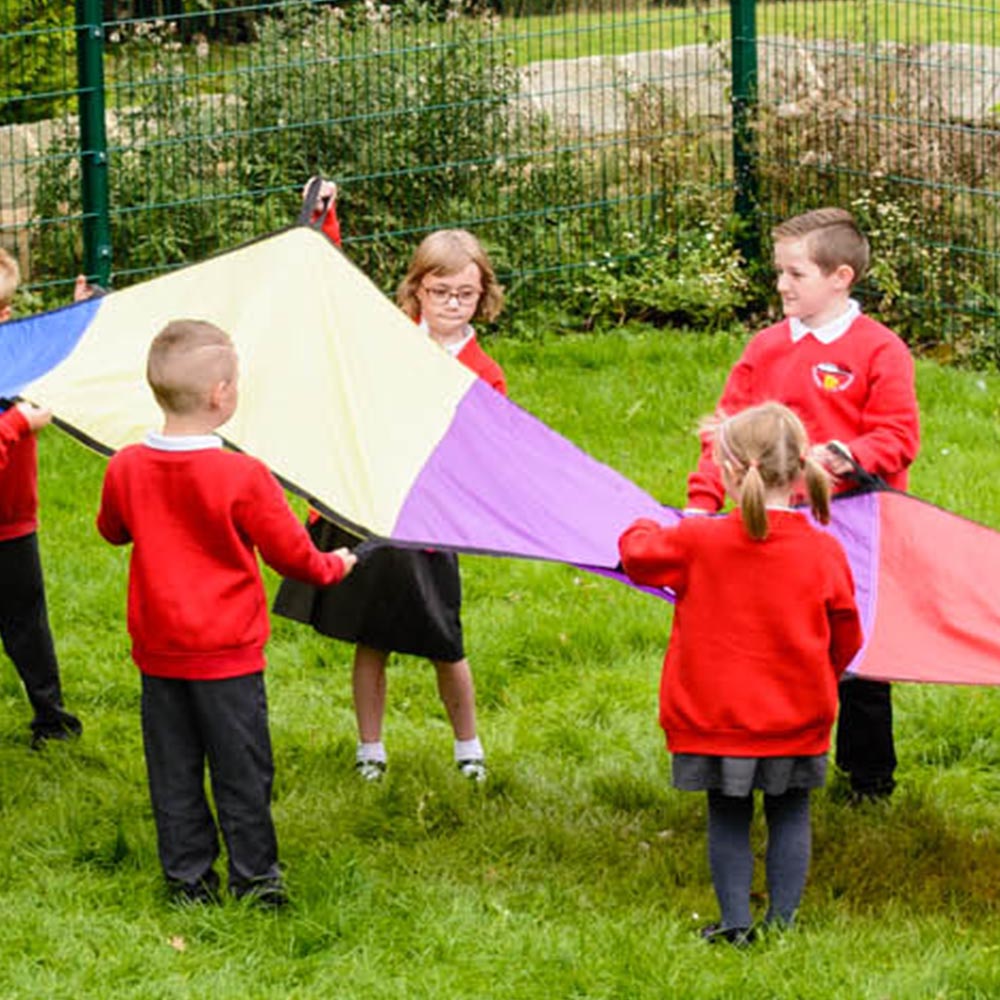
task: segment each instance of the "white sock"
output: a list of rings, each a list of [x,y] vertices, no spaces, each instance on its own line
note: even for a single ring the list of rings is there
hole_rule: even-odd
[[[471,739],[467,740],[455,740],[454,745],[455,760],[459,761],[473,759],[484,759],[484,751],[478,736]]]
[[[358,742],[356,752],[356,762],[363,762],[372,761],[382,763],[386,763],[387,757],[386,751],[382,741],[368,743],[362,742]]]

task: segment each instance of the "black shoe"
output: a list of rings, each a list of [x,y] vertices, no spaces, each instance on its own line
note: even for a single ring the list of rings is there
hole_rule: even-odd
[[[895,780],[891,776],[862,782],[852,780],[848,802],[854,805],[887,801],[891,796],[896,786]]]
[[[265,909],[280,909],[289,905],[290,900],[286,889],[282,881],[266,881],[252,884],[250,887],[233,891],[233,895],[240,900],[244,900]]]
[[[710,944],[728,943],[738,947],[746,947],[752,944],[756,938],[756,930],[752,927],[742,927],[724,928],[718,923],[712,923],[701,928],[699,933],[702,940]]]
[[[170,890],[172,901],[183,904],[215,904],[221,902],[220,885],[219,875],[211,869],[205,876],[192,883],[174,881],[170,881]]]
[[[31,724],[32,735],[31,742],[31,748],[38,751],[50,740],[64,741],[77,738],[82,734],[82,724],[78,718],[62,709],[58,709],[50,716],[44,719],[36,717]]]

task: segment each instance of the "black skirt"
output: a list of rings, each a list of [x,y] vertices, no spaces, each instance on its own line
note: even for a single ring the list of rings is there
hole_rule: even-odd
[[[308,624],[324,635],[388,652],[395,651],[453,663],[465,657],[460,616],[461,587],[457,557],[452,553],[381,546],[366,553],[342,583],[327,587],[317,587],[287,579],[282,582],[272,610],[279,615]],[[358,545],[360,538],[321,518],[308,526],[313,542],[323,551]]]

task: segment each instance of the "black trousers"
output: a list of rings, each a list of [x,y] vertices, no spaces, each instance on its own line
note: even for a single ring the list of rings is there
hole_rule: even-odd
[[[839,688],[840,709],[836,737],[836,765],[849,775],[852,790],[863,795],[882,795],[890,793],[895,785],[894,776],[897,760],[894,746],[891,689],[888,683],[856,678],[841,681]]]
[[[49,623],[37,537],[35,532],[25,536],[0,542],[0,640],[18,672],[34,712],[33,728],[45,728],[57,723],[61,715],[62,697],[58,664]]]
[[[276,837],[271,815],[271,796],[274,772],[263,673],[257,673],[223,680],[194,681],[142,676],[142,729],[151,798],[157,831],[159,856],[166,878],[176,888],[183,889],[216,882],[213,865],[220,852],[218,831],[209,806],[205,785],[205,766],[207,761],[219,826],[229,854],[229,890],[238,897],[257,887],[280,884]]]

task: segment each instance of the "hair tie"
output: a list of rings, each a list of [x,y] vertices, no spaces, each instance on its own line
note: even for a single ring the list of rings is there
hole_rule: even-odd
[[[759,460],[755,459],[752,459],[747,462],[748,468],[757,469],[759,470]]]

